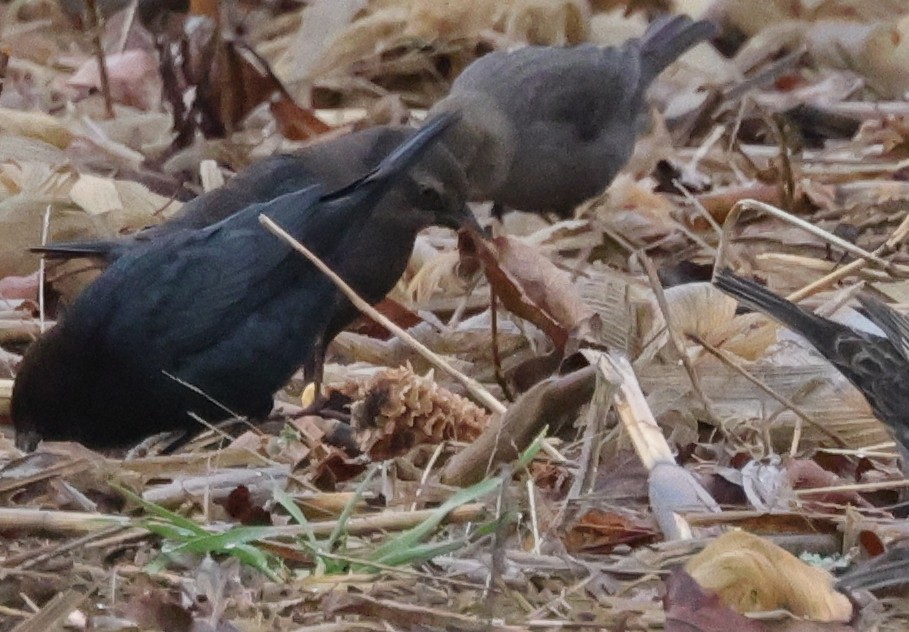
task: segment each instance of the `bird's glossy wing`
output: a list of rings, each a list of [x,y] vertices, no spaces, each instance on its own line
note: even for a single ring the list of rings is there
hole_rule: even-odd
[[[206,193],[184,204],[179,214],[168,221],[141,232],[136,236],[151,237],[180,228],[202,228],[227,218],[253,204],[266,203],[286,194],[321,184],[308,166],[306,157],[290,154],[280,154],[261,159],[251,164],[243,171],[227,181],[223,186]]]
[[[258,215],[262,212],[273,215],[294,234],[307,233],[305,240],[320,252],[337,240],[330,233],[337,230],[333,215],[339,209],[318,204],[320,189],[312,188],[283,196],[269,203],[251,206],[232,217],[206,229],[184,231],[173,238],[150,244],[121,258],[90,286],[74,304],[68,320],[83,328],[92,327],[123,355],[141,356],[158,353],[163,359],[191,352],[215,343],[258,309],[286,284],[292,282],[302,283],[307,272],[315,276],[318,272],[258,224]]]
[[[462,116],[457,112],[442,112],[426,122],[410,136],[386,155],[377,166],[362,177],[339,189],[326,194],[323,201],[333,201],[347,198],[357,204],[372,198],[372,207],[397,180],[403,174],[415,164],[432,145],[440,139],[441,135],[455,123]]]
[[[860,296],[859,299],[871,320],[878,326],[901,354],[907,363],[909,363],[909,318],[897,312],[882,302],[870,296]]]

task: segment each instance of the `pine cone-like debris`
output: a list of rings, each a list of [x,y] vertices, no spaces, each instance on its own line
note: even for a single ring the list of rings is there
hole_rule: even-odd
[[[355,429],[361,450],[375,460],[387,459],[404,454],[417,444],[436,444],[445,440],[471,441],[477,437],[488,424],[489,416],[485,411],[465,398],[437,385],[430,375],[420,377],[408,367],[385,369],[365,383],[349,382],[337,390],[356,401],[351,405],[351,424]]]

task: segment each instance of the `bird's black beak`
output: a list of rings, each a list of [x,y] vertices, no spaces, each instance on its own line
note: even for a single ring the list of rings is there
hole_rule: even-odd
[[[465,204],[460,207],[458,211],[446,216],[443,226],[456,230],[464,229],[477,233],[481,235],[485,235],[485,230],[481,227],[473,213],[468,206]]]

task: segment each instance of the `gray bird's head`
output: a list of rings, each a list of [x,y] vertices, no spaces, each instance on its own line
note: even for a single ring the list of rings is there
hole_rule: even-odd
[[[467,207],[468,185],[464,169],[443,144],[439,144],[429,150],[419,163],[413,167],[399,189],[399,194],[403,196],[403,206],[410,222],[421,229],[433,225],[446,227],[456,230],[468,228],[478,231],[482,230],[471,210]]]

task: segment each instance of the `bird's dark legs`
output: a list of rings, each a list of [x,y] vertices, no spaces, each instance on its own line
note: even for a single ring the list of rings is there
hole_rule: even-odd
[[[303,365],[304,378],[314,386],[314,397],[312,402],[303,409],[300,415],[316,415],[348,422],[350,418],[349,414],[338,410],[334,410],[327,407],[330,403],[330,399],[325,397],[322,392],[322,386],[324,374],[324,352],[325,344],[320,340],[315,346],[310,357]]]
[[[313,401],[304,408],[303,414],[316,414],[320,412],[326,403],[326,399],[322,393],[322,383],[324,375],[324,344],[320,341],[315,344],[310,356],[303,364],[303,371],[305,380],[313,385],[314,389]]]

